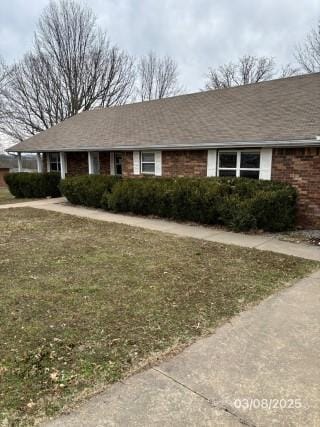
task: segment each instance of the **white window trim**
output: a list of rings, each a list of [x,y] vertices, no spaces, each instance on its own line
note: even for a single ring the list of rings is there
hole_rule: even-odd
[[[138,151],[134,151],[133,154],[133,171],[134,175],[140,175],[140,152]]]
[[[273,154],[272,152],[272,148],[262,148],[261,150],[260,165],[260,172],[259,179],[266,180],[271,180],[272,172],[272,158]]]
[[[37,171],[38,173],[42,173],[43,171],[43,165],[41,153],[37,153],[36,155],[37,165]]]
[[[66,154],[65,152],[61,152],[59,153],[60,165],[60,170],[61,178],[64,180],[67,172],[67,163]]]
[[[150,175],[154,176],[156,173],[156,152],[152,151],[141,151],[140,162],[140,166],[141,174],[146,175]],[[152,154],[154,157],[154,161],[152,162],[143,162],[143,155],[146,154]],[[155,171],[151,172],[146,171],[148,172],[143,171],[143,165],[145,164],[153,164],[154,166],[154,170]]]
[[[226,171],[228,170],[232,171],[236,171],[236,177],[240,177],[240,172],[243,171],[254,171],[259,172],[259,178],[257,179],[260,179],[260,175],[262,158],[262,150],[258,149],[247,149],[235,150],[229,149],[231,150],[220,150],[218,151],[217,160],[217,176],[220,176],[220,170]],[[241,159],[241,153],[246,153],[244,152],[259,154],[260,156],[260,167],[258,168],[242,168],[240,167]],[[220,154],[222,153],[236,153],[237,156],[236,161],[236,167],[234,168],[220,167]]]
[[[18,172],[22,172],[22,158],[21,153],[18,153],[17,157],[18,163]]]
[[[215,149],[213,150],[208,150],[207,157],[207,176],[210,177],[215,177],[217,174],[217,150]]]
[[[89,175],[99,175],[100,173],[100,161],[99,152],[88,152],[88,169]]]
[[[162,176],[162,151],[156,151],[155,154],[154,159],[155,157],[155,176]]]

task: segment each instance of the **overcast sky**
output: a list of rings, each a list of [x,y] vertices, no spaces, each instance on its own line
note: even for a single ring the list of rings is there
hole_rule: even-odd
[[[196,91],[204,86],[204,78],[209,66],[217,66],[246,54],[274,56],[279,65],[294,61],[292,53],[295,44],[304,39],[309,30],[315,27],[320,17],[320,0],[88,0],[86,4],[90,5],[98,18],[99,25],[107,30],[112,41],[130,53],[137,56],[147,53],[151,49],[162,55],[167,54],[175,58],[179,65],[181,81],[187,92]],[[35,26],[39,15],[49,0],[0,0],[0,53],[8,62],[20,58],[31,45]]]
[[[150,49],[161,55],[171,55],[179,65],[181,84],[186,92],[197,91],[204,87],[205,76],[210,66],[215,67],[230,61],[236,61],[238,57],[244,54],[274,56],[279,66],[294,62],[293,51],[295,45],[305,39],[307,33],[316,26],[320,18],[320,0],[90,0],[86,2],[79,0],[92,8],[98,19],[99,25],[107,31],[112,42],[136,56],[146,54]],[[50,0],[0,0],[0,53],[9,63],[19,59],[31,46],[35,27],[40,14]],[[7,138],[0,135],[0,151]]]

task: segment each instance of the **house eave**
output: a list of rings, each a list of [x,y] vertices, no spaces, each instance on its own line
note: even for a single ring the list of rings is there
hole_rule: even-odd
[[[14,146],[4,150],[9,153],[31,153],[54,152],[85,152],[92,151],[90,152],[101,151],[130,151],[153,150],[195,150],[218,149],[249,148],[283,148],[306,147],[320,147],[320,139],[305,139],[303,140],[269,141],[236,141],[226,142],[190,144],[159,144],[155,145],[149,144],[136,146],[132,145],[126,145],[105,147],[101,146],[81,147],[65,147],[53,148],[25,149],[21,148],[15,149]]]

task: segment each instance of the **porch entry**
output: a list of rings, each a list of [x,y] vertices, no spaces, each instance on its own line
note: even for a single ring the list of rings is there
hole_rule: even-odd
[[[114,157],[115,171],[115,175],[120,176],[122,176],[123,158],[123,156],[121,152],[115,152]]]

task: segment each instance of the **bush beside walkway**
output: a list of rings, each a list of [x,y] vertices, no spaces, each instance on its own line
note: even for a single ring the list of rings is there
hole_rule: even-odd
[[[16,173],[10,173],[5,176],[5,181],[9,188],[10,192],[14,197],[19,198],[34,198],[55,197],[59,197],[61,194],[59,188],[60,178],[60,174],[54,172],[46,173],[39,173],[20,172]]]
[[[107,176],[80,176],[63,180],[60,187],[63,194],[71,203],[94,207],[98,207],[115,212],[129,212],[140,215],[151,215],[183,221],[191,221],[199,223],[225,226],[231,230],[240,231],[255,229],[262,229],[266,231],[280,231],[292,229],[295,223],[296,202],[297,196],[296,190],[289,185],[272,181],[257,181],[244,178],[157,178],[123,179]]]

